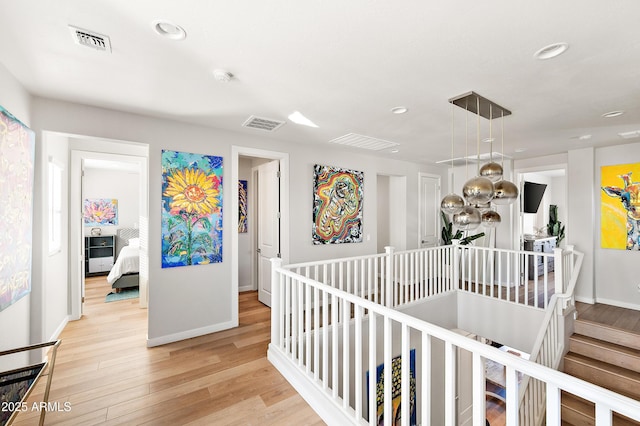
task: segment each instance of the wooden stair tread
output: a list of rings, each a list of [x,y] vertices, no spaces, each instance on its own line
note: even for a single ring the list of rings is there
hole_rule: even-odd
[[[615,365],[572,352],[565,354],[565,372],[600,386],[637,400],[640,398],[640,373]],[[587,370],[582,372],[580,366],[584,366]]]
[[[577,334],[573,334],[569,340],[569,351],[606,362],[615,365],[640,373],[640,350],[635,349],[587,336]]]
[[[591,426],[595,424],[595,404],[577,396],[563,391],[561,398],[563,424],[577,426]],[[613,423],[614,426],[638,426],[640,423],[627,418],[614,412]]]
[[[574,323],[574,333],[590,337],[623,346],[640,351],[640,333],[588,320],[578,318]]]

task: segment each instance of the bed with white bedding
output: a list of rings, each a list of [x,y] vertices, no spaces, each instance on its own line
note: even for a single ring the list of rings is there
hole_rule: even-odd
[[[116,245],[119,252],[116,260],[107,277],[108,284],[111,284],[112,288],[118,290],[124,288],[135,287],[139,285],[139,239],[137,236],[137,228],[135,231],[135,237],[129,238],[125,238],[133,235],[130,229],[120,229],[117,234]]]

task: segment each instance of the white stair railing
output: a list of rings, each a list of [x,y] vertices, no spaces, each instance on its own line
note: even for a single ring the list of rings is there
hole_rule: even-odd
[[[596,408],[596,426],[611,426],[613,411],[640,422],[640,402],[633,400],[549,368],[507,353],[348,292],[319,282],[282,267],[280,259],[273,259],[272,339],[268,352],[269,359],[328,424],[378,424],[379,413],[377,401],[382,401],[383,413],[393,413],[392,396],[398,396],[404,400],[415,400],[416,423],[423,425],[457,425],[455,384],[459,374],[456,362],[458,351],[470,353],[473,361],[470,373],[473,379],[473,426],[485,425],[485,361],[490,360],[506,366],[506,425],[520,425],[519,374],[542,383],[546,395],[541,400],[545,407],[546,425],[560,425],[560,392],[565,391],[594,403]],[[409,424],[411,404],[400,404],[401,425]],[[435,368],[444,371],[444,382],[440,383],[434,377]],[[391,425],[392,416],[386,415],[383,425]],[[443,400],[438,402],[434,391],[436,387]],[[382,364],[381,384],[376,371]],[[392,365],[400,365],[395,372]]]

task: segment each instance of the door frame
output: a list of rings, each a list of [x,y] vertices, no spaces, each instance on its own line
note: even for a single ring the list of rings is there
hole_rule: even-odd
[[[437,194],[436,201],[442,198],[441,191],[442,193],[442,176],[435,174],[419,172],[418,177],[418,227],[417,246],[418,248],[422,247],[422,226],[423,228],[421,210],[423,202],[424,202],[422,194],[421,185],[423,177],[432,178],[437,180]],[[437,230],[440,222],[439,205],[436,204],[435,225]],[[438,238],[438,244],[441,243],[439,236]]]
[[[81,187],[83,160],[88,158],[135,162],[139,163],[140,169],[139,179],[141,203],[139,215],[148,219],[148,185],[148,145],[134,142],[126,142],[86,136],[66,134],[60,134],[69,138],[88,142],[87,146],[80,149],[70,146],[69,181],[69,274],[70,284],[70,320],[76,320],[81,319],[84,293],[84,244],[82,219],[83,195]],[[148,287],[141,282],[140,308],[147,308]],[[142,261],[143,257],[148,258],[148,253],[141,253],[141,279],[148,278],[148,262]],[[146,223],[140,223],[140,233],[148,233],[148,227]],[[148,234],[140,239],[148,240]]]
[[[240,156],[263,158],[280,161],[280,209],[281,215],[280,238],[280,250],[283,264],[289,263],[289,225],[290,221],[289,214],[289,153],[237,146],[233,145],[231,149],[231,158],[230,209],[232,217],[231,224],[233,231],[238,229],[238,169]],[[231,232],[231,296],[232,322],[236,328],[239,323],[238,273],[238,232]]]

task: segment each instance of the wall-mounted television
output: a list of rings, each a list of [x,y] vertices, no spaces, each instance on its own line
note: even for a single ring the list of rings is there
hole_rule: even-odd
[[[544,184],[524,181],[523,198],[523,213],[537,213],[540,204],[547,186],[548,185]]]

